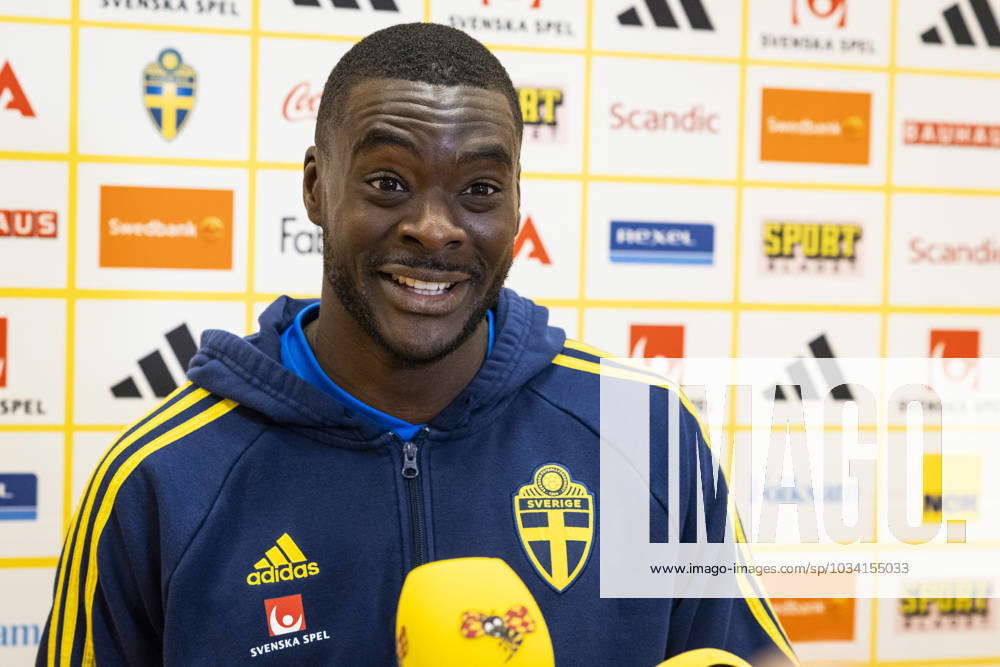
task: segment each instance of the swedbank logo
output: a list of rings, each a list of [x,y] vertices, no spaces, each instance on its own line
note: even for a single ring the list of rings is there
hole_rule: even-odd
[[[320,570],[317,562],[310,562],[289,535],[285,533],[276,540],[276,544],[267,550],[262,558],[254,564],[254,570],[246,576],[246,583],[252,586],[304,578],[320,574]]]

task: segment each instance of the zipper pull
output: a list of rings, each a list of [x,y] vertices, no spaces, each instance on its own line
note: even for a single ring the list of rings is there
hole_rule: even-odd
[[[413,442],[405,442],[403,449],[403,454],[404,458],[402,472],[402,476],[407,479],[415,479],[419,474],[419,470],[417,464],[417,458],[418,448]]]

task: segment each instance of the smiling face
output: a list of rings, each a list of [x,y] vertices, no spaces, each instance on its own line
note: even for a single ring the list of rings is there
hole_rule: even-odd
[[[346,310],[371,339],[399,360],[413,365],[437,361],[459,347],[474,331],[496,300],[512,261],[512,247],[519,219],[519,133],[507,98],[501,92],[465,86],[439,86],[399,79],[366,80],[350,88],[341,123],[330,133],[330,145],[307,152],[304,187],[306,208],[312,221],[324,228],[324,272],[326,281]]]

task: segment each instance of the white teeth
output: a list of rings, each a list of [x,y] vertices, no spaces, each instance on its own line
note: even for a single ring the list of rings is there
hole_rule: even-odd
[[[437,295],[443,293],[456,283],[440,283],[426,282],[403,276],[393,274],[392,277],[395,282],[408,286],[421,295]]]

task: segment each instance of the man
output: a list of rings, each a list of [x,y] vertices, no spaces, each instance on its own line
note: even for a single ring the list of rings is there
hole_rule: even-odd
[[[482,45],[459,31],[437,25],[410,24],[379,31],[357,44],[332,71],[323,94],[314,146],[305,153],[304,200],[310,218],[324,233],[324,278],[319,303],[279,298],[260,318],[260,332],[245,340],[221,331],[206,331],[185,386],[121,435],[94,472],[69,533],[57,573],[53,609],[41,645],[38,664],[224,664],[249,660],[295,664],[390,665],[395,660],[394,613],[403,578],[412,567],[431,560],[468,556],[502,557],[526,582],[548,623],[559,665],[650,665],[689,648],[718,647],[748,657],[768,648],[794,658],[765,600],[600,599],[595,524],[600,514],[598,453],[599,357],[546,323],[547,310],[503,288],[519,219],[519,156],[522,127],[516,92],[502,66]],[[688,470],[696,448],[706,446],[694,415],[685,410],[680,425]],[[580,511],[523,512],[511,506],[518,496],[565,501]],[[682,515],[693,512],[693,484],[682,488]],[[654,482],[666,483],[665,459],[656,454]],[[657,499],[655,524],[666,526],[666,507]],[[669,391],[653,387],[654,399],[661,408]]]

